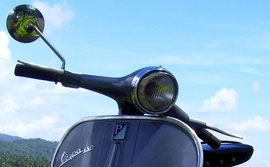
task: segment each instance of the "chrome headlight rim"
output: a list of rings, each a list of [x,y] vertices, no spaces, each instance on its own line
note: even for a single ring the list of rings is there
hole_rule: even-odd
[[[134,77],[131,84],[132,85],[131,98],[133,103],[136,107],[138,109],[142,112],[146,114],[156,115],[160,115],[166,113],[175,103],[177,99],[178,95],[178,84],[176,79],[174,76],[174,75],[164,68],[160,66],[158,67],[147,67],[140,70],[138,72]],[[164,73],[164,75],[167,75],[171,77],[171,78],[175,83],[175,88],[174,97],[171,103],[166,109],[159,111],[152,111],[148,109],[142,105],[139,99],[138,92],[138,90],[140,83],[145,77],[146,76],[151,73],[157,73],[155,72]]]

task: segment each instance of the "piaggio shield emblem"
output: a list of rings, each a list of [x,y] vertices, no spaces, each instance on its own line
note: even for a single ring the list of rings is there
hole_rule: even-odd
[[[115,126],[113,136],[113,140],[125,140],[127,130],[128,126],[128,124],[126,123],[116,123]]]

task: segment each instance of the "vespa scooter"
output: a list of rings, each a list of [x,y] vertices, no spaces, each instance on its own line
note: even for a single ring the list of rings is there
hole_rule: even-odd
[[[245,162],[249,160],[253,153],[253,147],[249,145],[238,142],[230,141],[222,141],[213,135],[209,130],[215,131],[225,135],[237,138],[242,138],[217,128],[205,122],[190,118],[182,109],[175,104],[178,93],[178,86],[177,81],[173,74],[161,66],[143,68],[123,77],[115,78],[73,73],[65,70],[65,59],[47,40],[42,33],[44,29],[44,19],[40,11],[31,5],[21,5],[14,8],[7,17],[7,28],[10,34],[15,40],[25,43],[29,43],[41,37],[42,39],[62,61],[62,65],[60,69],[50,68],[19,60],[15,68],[15,75],[18,76],[48,81],[56,83],[60,82],[63,86],[73,88],[82,88],[99,93],[112,98],[117,102],[119,109],[119,114],[114,116],[87,117],[79,121],[69,128],[62,138],[56,150],[51,163],[51,167],[199,167],[234,166]]]

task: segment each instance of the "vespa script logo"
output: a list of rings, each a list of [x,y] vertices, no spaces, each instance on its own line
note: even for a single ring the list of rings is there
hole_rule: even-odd
[[[65,152],[64,151],[61,157],[61,162],[60,167],[67,163],[69,161],[70,161],[77,156],[81,154],[84,154],[93,150],[95,147],[94,145],[89,145],[91,146],[88,146],[82,149],[83,148],[80,148],[72,152],[73,153],[68,154]]]
[[[113,135],[113,140],[124,140],[126,135],[128,124],[126,123],[120,123],[115,125],[115,129]]]

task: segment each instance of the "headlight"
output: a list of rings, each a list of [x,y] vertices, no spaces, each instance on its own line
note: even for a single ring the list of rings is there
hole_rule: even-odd
[[[178,85],[176,80],[173,75],[164,69],[160,67],[156,68],[146,69],[139,71],[137,78],[135,76],[134,85],[133,102],[134,102],[138,109],[144,112],[144,113],[153,114],[161,114],[167,112],[172,106],[175,102],[177,98],[178,90]]]

